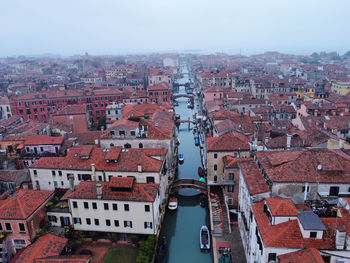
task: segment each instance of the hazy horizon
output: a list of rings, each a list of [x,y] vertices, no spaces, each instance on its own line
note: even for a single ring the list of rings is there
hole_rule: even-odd
[[[346,33],[348,29],[348,10],[350,10],[350,0],[328,1],[305,1],[249,0],[244,2],[225,0],[217,2],[206,0],[178,0],[172,2],[168,0],[148,0],[119,1],[105,0],[100,1],[64,0],[58,1],[36,0],[31,1],[14,0],[0,2],[0,22],[3,26],[0,32],[0,57],[27,56],[40,56],[44,54],[56,54],[64,57],[83,54],[87,52],[92,55],[115,55],[181,52],[188,50],[199,50],[204,53],[224,52],[230,54],[252,55],[272,51],[300,55],[309,55],[313,52],[336,51],[341,55],[350,50],[350,35]]]

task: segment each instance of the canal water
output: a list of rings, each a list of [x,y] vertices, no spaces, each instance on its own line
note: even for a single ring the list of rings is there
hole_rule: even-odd
[[[168,244],[167,263],[208,263],[212,262],[212,257],[210,252],[201,252],[199,246],[199,233],[201,225],[209,225],[209,217],[207,208],[201,208],[199,200],[199,191],[188,189],[184,189],[179,192],[178,199],[178,209],[175,211],[167,211],[162,225],[161,236],[165,236]],[[192,130],[188,130],[188,123],[179,125],[178,134],[178,139],[180,143],[178,152],[184,154],[184,163],[178,165],[178,170],[177,179],[188,178],[199,179],[198,172],[198,167],[202,166],[199,147],[194,145],[194,137]],[[182,120],[190,118],[193,119],[195,111],[187,108],[187,98],[178,98],[179,106],[175,107],[176,113],[180,115]],[[179,87],[179,93],[185,93],[184,85]],[[193,128],[193,123],[190,127]]]

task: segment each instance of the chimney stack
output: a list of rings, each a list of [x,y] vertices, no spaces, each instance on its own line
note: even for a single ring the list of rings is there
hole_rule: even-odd
[[[97,199],[102,199],[102,185],[100,184],[96,184]]]
[[[267,145],[269,141],[269,137],[265,137],[265,145]]]
[[[74,175],[72,174],[71,173],[68,177],[69,181],[69,185],[71,193],[72,192],[74,192]]]
[[[92,180],[94,181],[98,181],[96,179],[95,164],[93,162],[91,165],[92,176]]]
[[[139,173],[143,172],[142,171],[142,164],[140,163],[139,162],[137,168]]]
[[[291,139],[292,135],[291,134],[287,134],[287,140],[286,147],[287,149],[291,147]]]
[[[339,141],[338,149],[343,149],[344,147],[345,142],[345,138],[340,138]]]

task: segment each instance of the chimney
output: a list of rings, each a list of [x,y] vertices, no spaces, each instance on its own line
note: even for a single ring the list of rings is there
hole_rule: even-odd
[[[345,138],[340,138],[339,141],[338,149],[343,149],[344,147],[345,142]]]
[[[95,164],[93,162],[91,165],[92,176],[92,180],[94,181],[98,181],[96,179]]]
[[[265,137],[265,145],[267,145],[269,141],[269,137]]]
[[[287,149],[291,147],[291,139],[292,135],[291,134],[287,134],[287,141],[286,145]]]
[[[141,174],[142,170],[142,164],[140,163],[139,162],[137,166],[138,172],[140,172]]]
[[[97,199],[102,199],[102,185],[100,184],[96,184]]]
[[[74,176],[75,175],[71,174],[68,176],[70,191],[73,192],[74,192]]]

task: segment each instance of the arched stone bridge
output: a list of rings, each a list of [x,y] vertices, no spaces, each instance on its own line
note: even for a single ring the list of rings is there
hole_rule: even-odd
[[[205,194],[208,194],[207,186],[206,183],[204,183],[198,180],[192,179],[180,179],[175,181],[174,181],[170,187],[170,189],[169,194],[173,194],[177,192],[182,189],[192,189],[197,190]]]
[[[190,94],[176,94],[178,95],[173,95],[172,97],[172,101],[177,100],[175,99],[183,97],[188,98],[190,99],[192,104],[194,103],[194,96]]]

